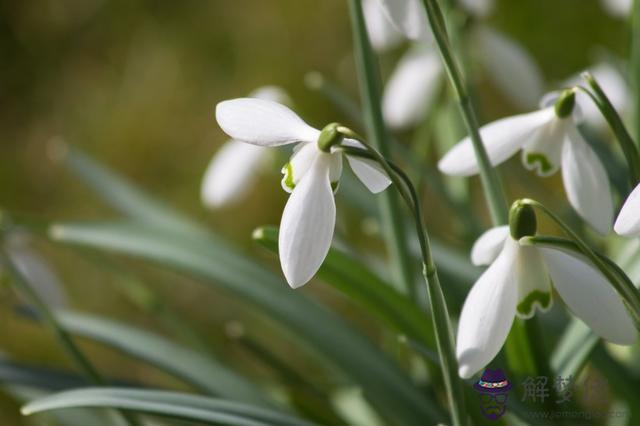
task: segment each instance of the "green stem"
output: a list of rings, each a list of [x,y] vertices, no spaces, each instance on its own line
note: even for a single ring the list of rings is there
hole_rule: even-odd
[[[631,82],[634,94],[633,103],[634,122],[636,142],[640,143],[640,0],[634,0],[631,19],[631,34],[630,57],[630,72]]]
[[[388,144],[388,133],[383,120],[380,103],[380,80],[374,54],[368,37],[363,14],[361,0],[349,0],[350,13],[352,25],[355,59],[362,100],[365,123],[369,140],[386,157],[390,156],[390,148]],[[386,191],[380,195],[380,206],[382,223],[392,264],[395,280],[401,284],[406,292],[413,295],[415,291],[414,275],[410,263],[409,250],[397,196],[394,192]]]
[[[461,380],[458,375],[458,365],[455,353],[455,341],[446,302],[439,279],[436,265],[433,258],[428,232],[423,217],[420,201],[416,190],[409,177],[398,167],[384,158],[383,155],[367,144],[357,135],[348,129],[341,127],[337,129],[347,136],[360,141],[366,147],[366,152],[356,148],[342,148],[345,153],[372,158],[382,166],[409,207],[413,214],[422,256],[422,273],[427,289],[431,315],[435,331],[437,349],[448,398],[452,424],[457,425],[466,424],[464,393]]]
[[[584,72],[582,76],[594,93],[578,85],[578,89],[587,94],[598,108],[606,120],[617,139],[623,152],[629,168],[631,184],[634,188],[640,181],[640,153],[632,137],[627,130],[621,118],[595,78],[588,72]]]
[[[462,74],[454,56],[447,33],[444,19],[437,0],[423,0],[429,21],[438,47],[460,108],[463,120],[472,142],[480,170],[480,175],[486,199],[494,226],[507,224],[507,202],[497,173],[491,164],[482,140],[476,116]]]

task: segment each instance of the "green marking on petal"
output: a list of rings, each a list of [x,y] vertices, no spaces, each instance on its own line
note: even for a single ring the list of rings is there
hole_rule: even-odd
[[[528,294],[517,306],[517,311],[520,316],[525,317],[531,317],[534,312],[534,307],[537,303],[539,309],[544,310],[548,309],[551,305],[551,293],[539,290],[535,290]]]
[[[533,168],[537,168],[541,173],[545,174],[549,173],[553,170],[553,166],[546,155],[542,153],[536,152],[530,152],[526,154],[525,161],[527,165]]]
[[[338,180],[339,181],[331,182],[331,187],[334,194],[338,191],[340,181]]]
[[[288,162],[283,167],[281,171],[284,175],[282,181],[282,185],[284,190],[290,192],[296,187],[295,186],[293,175],[293,170],[292,166],[290,162]]]

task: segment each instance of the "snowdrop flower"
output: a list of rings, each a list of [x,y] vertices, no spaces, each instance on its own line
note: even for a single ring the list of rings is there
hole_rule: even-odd
[[[469,378],[482,369],[498,354],[506,339],[515,317],[531,318],[537,309],[544,312],[552,306],[552,285],[574,315],[581,319],[599,336],[613,343],[629,346],[635,342],[637,334],[633,321],[619,296],[603,275],[583,257],[575,253],[548,246],[526,245],[526,239],[517,239],[530,234],[525,233],[512,236],[507,225],[486,231],[476,242],[471,253],[472,262],[477,265],[490,265],[473,286],[463,306],[458,326],[456,355],[459,363],[459,375],[463,378]]]
[[[470,39],[475,47],[472,51],[477,52],[476,59],[483,67],[487,76],[506,97],[517,107],[527,109],[535,106],[543,93],[543,79],[541,71],[534,60],[522,45],[505,35],[486,26],[476,26]]]
[[[289,285],[295,289],[305,284],[314,276],[327,254],[331,244],[335,225],[336,211],[334,196],[342,171],[342,153],[335,150],[335,144],[356,147],[363,147],[359,142],[349,139],[343,140],[336,124],[328,125],[322,132],[308,125],[290,109],[278,103],[261,99],[242,98],[220,102],[216,108],[216,119],[223,131],[236,140],[263,147],[272,147],[296,143],[293,156],[283,168],[282,187],[291,194],[283,212],[279,234],[279,255],[282,269]],[[374,161],[351,156],[346,158],[355,174],[371,192],[378,193],[385,189],[391,182],[380,166]]]
[[[211,160],[204,174],[201,187],[201,199],[204,205],[210,208],[220,208],[237,202],[245,197],[259,177],[259,172],[264,164],[271,158],[271,151],[232,139],[223,144]],[[290,103],[290,99],[283,89],[275,86],[264,86],[251,93],[249,97],[269,100],[282,103]]]
[[[601,0],[602,5],[607,12],[611,15],[615,17],[619,17],[623,18],[627,16],[630,12],[633,4],[633,0]]]
[[[395,28],[406,36],[410,40],[431,40],[431,32],[425,8],[421,0],[376,0],[386,15],[389,20]]]
[[[619,214],[614,226],[615,232],[622,236],[633,237],[640,237],[640,183],[631,193],[626,200]]]
[[[365,22],[370,41],[374,49],[380,53],[398,46],[403,41],[404,37],[391,22],[378,0],[363,0],[362,5],[365,18]]]
[[[575,96],[574,91],[566,91],[557,99],[543,99],[543,108],[537,111],[498,120],[483,126],[480,130],[490,162],[495,166],[505,161],[521,150],[523,163],[526,168],[534,171],[540,176],[551,176],[562,166],[562,177],[569,202],[580,216],[601,234],[608,234],[613,220],[613,202],[608,176],[602,163],[578,131],[574,112]],[[480,173],[470,138],[468,137],[457,144],[440,160],[438,167],[445,174],[457,176],[468,176]]]
[[[630,97],[631,90],[625,79],[615,67],[605,62],[602,62],[587,69],[597,81],[618,113],[622,116],[627,111],[631,102]],[[576,101],[586,122],[598,127],[604,127],[607,123],[605,119],[600,111],[589,96],[581,91],[576,92]],[[576,75],[564,82],[561,86],[566,87],[570,87],[585,83],[580,74]]]

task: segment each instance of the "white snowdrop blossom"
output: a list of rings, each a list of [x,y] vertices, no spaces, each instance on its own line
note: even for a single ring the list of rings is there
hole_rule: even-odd
[[[425,8],[421,0],[376,0],[390,21],[395,27],[399,31],[412,40],[430,40],[432,36]]]
[[[558,102],[553,98],[543,101],[543,108],[537,111],[501,119],[485,125],[479,129],[491,164],[495,166],[507,160],[519,151],[522,151],[522,162],[527,169],[534,171],[540,176],[550,176],[561,168],[563,181],[568,200],[577,213],[596,230],[602,234],[606,234],[610,231],[613,220],[613,206],[612,195],[608,177],[603,164],[581,135],[577,128],[575,114],[568,111],[559,114]],[[480,172],[471,140],[467,137],[454,146],[439,162],[438,167],[445,174],[456,176],[471,176]],[[574,99],[567,97],[564,104],[572,107]]]
[[[631,89],[623,76],[615,66],[605,62],[601,62],[592,66],[587,69],[598,83],[617,112],[622,116],[627,112],[631,103]],[[579,106],[585,122],[597,127],[603,127],[607,125],[606,121],[602,114],[591,98],[581,90],[576,93],[576,101]],[[581,75],[576,75],[563,82],[561,87],[571,87],[585,83]]]
[[[602,6],[611,16],[623,18],[629,15],[633,5],[633,0],[601,0]]]
[[[631,193],[626,200],[620,212],[614,225],[615,232],[622,236],[633,237],[640,237],[640,183]]]
[[[372,46],[376,51],[381,52],[391,49],[397,46],[404,40],[404,36],[391,22],[378,0],[363,0],[362,3],[367,31]]]
[[[548,246],[533,246],[524,244],[511,237],[508,225],[488,230],[477,240],[472,250],[472,262],[477,265],[491,264],[473,286],[463,306],[458,326],[456,353],[459,365],[459,376],[469,378],[489,364],[503,346],[515,317],[528,318],[533,316],[536,310],[547,311],[552,303],[552,285],[573,314],[582,320],[599,336],[615,344],[628,345],[635,343],[637,334],[633,321],[620,297],[602,274],[583,257],[575,253]]]
[[[223,131],[236,140],[263,147],[271,147],[297,143],[290,161],[283,168],[282,187],[291,194],[283,211],[279,234],[279,254],[282,270],[291,288],[297,288],[308,282],[316,273],[329,251],[335,227],[336,211],[334,196],[342,171],[343,154],[333,147],[327,153],[320,148],[319,138],[327,133],[311,127],[290,109],[278,103],[261,99],[242,98],[220,102],[216,108],[216,119]],[[347,159],[354,173],[371,192],[378,194],[390,185],[391,181],[379,164],[371,160],[347,155]],[[343,139],[341,145],[362,148],[362,144],[352,139]]]
[[[227,206],[236,203],[246,196],[258,178],[262,168],[272,157],[270,150],[231,139],[223,144],[210,161],[203,178],[201,186],[201,200],[205,206],[213,209]],[[263,99],[286,104],[291,102],[284,89],[274,86],[264,86],[251,93],[248,97]]]

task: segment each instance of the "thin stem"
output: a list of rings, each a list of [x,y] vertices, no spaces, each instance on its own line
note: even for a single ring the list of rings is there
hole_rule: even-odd
[[[635,187],[640,181],[640,153],[637,147],[619,115],[595,78],[588,71],[581,75],[593,91],[593,93],[581,86],[577,86],[579,90],[588,95],[603,115],[617,139],[623,152],[629,168],[630,178],[632,187]]]
[[[619,269],[613,269],[599,256],[566,224],[554,213],[541,203],[531,199],[523,199],[516,201],[536,208],[542,212],[560,226],[560,227],[570,239],[574,241],[579,250],[591,261],[593,265],[597,267],[623,298],[630,308],[637,323],[640,318],[640,292],[633,284],[630,280],[621,278]]]
[[[630,74],[633,91],[633,104],[634,121],[636,142],[640,144],[640,0],[634,0],[631,19],[631,34],[630,57]]]
[[[422,256],[422,273],[427,289],[431,315],[434,326],[439,359],[442,370],[449,403],[452,425],[466,425],[464,394],[462,384],[457,372],[458,366],[455,350],[455,342],[446,301],[440,284],[436,266],[433,257],[428,232],[424,221],[419,198],[416,190],[409,177],[397,166],[387,160],[377,151],[348,129],[342,127],[337,130],[348,136],[360,141],[365,147],[366,151],[355,148],[342,147],[345,153],[372,158],[382,166],[389,176],[412,212],[414,217],[417,232]]]
[[[448,36],[443,16],[437,0],[423,0],[429,21],[438,47],[460,108],[463,120],[471,139],[480,170],[480,175],[486,199],[494,226],[507,224],[508,217],[507,202],[497,173],[491,164],[481,137],[477,120],[462,74],[454,57]]]
[[[355,60],[363,106],[364,119],[369,140],[385,157],[389,157],[390,151],[388,144],[388,133],[383,120],[380,103],[380,80],[374,54],[368,36],[365,24],[361,0],[349,0],[349,4],[353,35]],[[400,283],[409,294],[414,294],[415,290],[414,274],[410,264],[409,248],[406,239],[406,235],[398,203],[397,195],[393,192],[388,191],[381,194],[380,199],[380,205],[382,224],[385,231],[389,252],[396,281]]]

